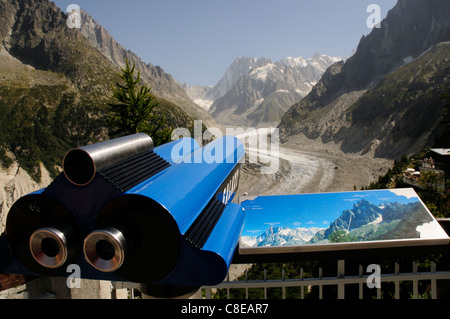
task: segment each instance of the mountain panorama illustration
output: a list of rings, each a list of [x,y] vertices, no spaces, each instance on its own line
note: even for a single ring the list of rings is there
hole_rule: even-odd
[[[379,242],[416,239],[425,241],[447,238],[446,234],[412,189],[355,192],[318,194],[308,194],[293,196],[275,196],[271,200],[270,196],[250,199],[243,202],[246,212],[246,224],[242,233],[240,244],[240,249],[251,248],[290,246],[305,246],[309,245],[381,241]],[[283,207],[283,211],[277,210],[271,201],[279,207]]]

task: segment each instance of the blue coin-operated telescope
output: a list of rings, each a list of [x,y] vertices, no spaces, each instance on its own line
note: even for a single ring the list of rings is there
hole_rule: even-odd
[[[239,239],[244,223],[244,214],[241,206],[232,202],[239,183],[239,169],[245,153],[243,145],[237,138],[228,136],[215,140],[201,149],[195,139],[185,138],[154,148],[151,138],[144,134],[137,134],[70,150],[63,159],[63,172],[47,188],[23,197],[14,204],[7,217],[6,235],[9,246],[15,257],[27,270],[34,274],[49,276],[65,275],[69,264],[80,264],[82,278],[113,280],[119,280],[158,285],[197,286],[218,284],[225,278]]]

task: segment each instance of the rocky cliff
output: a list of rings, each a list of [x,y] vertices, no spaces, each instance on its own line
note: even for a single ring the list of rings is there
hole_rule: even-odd
[[[51,183],[52,179],[50,175],[43,165],[41,163],[41,168],[42,174],[40,182],[34,181],[26,171],[20,167],[18,162],[16,160],[9,168],[0,170],[0,235],[4,231],[6,223],[6,217],[9,210],[16,200],[17,200],[23,196],[43,188],[47,186]]]
[[[108,58],[94,46],[79,30],[68,28],[66,22],[67,16],[48,0],[32,0],[22,1],[0,0],[0,59],[2,70],[0,77],[0,110],[3,115],[0,119],[0,161],[4,163],[11,161],[3,155],[5,151],[10,151],[23,168],[31,174],[34,179],[39,180],[39,162],[43,163],[53,177],[56,173],[55,165],[59,164],[64,154],[69,148],[108,138],[108,129],[105,122],[112,96],[111,86],[119,80],[119,52],[124,52],[112,38],[107,39],[106,32],[98,26],[98,35],[102,34],[103,45],[111,44],[115,53]],[[175,104],[158,96],[160,107],[155,111],[166,115],[166,124],[173,128],[191,126],[196,110],[188,114],[189,108],[182,109]],[[170,75],[164,73],[161,68],[148,66],[145,73],[148,81],[155,80],[159,92],[171,91],[170,83],[177,85]],[[160,75],[149,78],[152,72]],[[178,90],[188,99],[182,88]],[[129,56],[138,59],[134,54],[128,52]],[[205,118],[211,118],[206,114]]]
[[[335,64],[329,68],[308,96],[293,105],[283,117],[279,126],[282,140],[292,140],[298,134],[327,143],[332,142],[340,144],[343,151],[393,158],[414,152],[431,143],[440,132],[439,124],[442,119],[443,95],[449,92],[449,43],[444,42],[450,40],[450,23],[447,17],[450,13],[450,2],[441,0],[424,1],[422,0],[398,1],[381,24],[381,28],[375,29],[366,37],[362,38],[354,55],[345,62]]]

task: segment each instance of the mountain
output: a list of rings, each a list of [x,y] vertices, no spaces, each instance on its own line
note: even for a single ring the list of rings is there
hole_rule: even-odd
[[[245,236],[241,237],[241,243],[249,247],[279,246],[296,245],[301,245],[306,243],[321,229],[316,227],[306,228],[297,228],[293,229],[281,227],[271,227],[259,236]]]
[[[81,27],[80,32],[89,42],[94,47],[99,51],[118,68],[123,68],[125,65],[125,59],[128,59],[131,63],[135,63],[138,70],[140,70],[143,82],[151,85],[152,93],[179,106],[193,118],[202,120],[206,127],[213,127],[217,124],[206,111],[190,99],[183,87],[159,66],[155,66],[150,63],[146,63],[134,53],[126,49],[115,40],[108,31],[96,22],[89,14],[82,10],[81,13]]]
[[[432,222],[433,220],[429,213],[425,210],[420,202],[402,204],[395,202],[387,202],[377,206],[371,203],[363,199],[353,205],[352,209],[347,209],[342,212],[340,216],[331,223],[328,228],[320,230],[314,236],[307,244],[338,242],[344,242],[399,239],[412,238],[420,238],[419,226]]]
[[[336,58],[316,54],[312,59],[294,58],[286,58],[274,63],[270,60],[264,59],[262,65],[258,65],[249,69],[247,74],[239,79],[226,94],[215,101],[209,111],[219,123],[231,125],[256,126],[273,126],[278,124],[282,116],[294,102],[305,96],[319,79],[328,66],[335,62]]]
[[[36,181],[40,180],[41,171],[38,163],[42,162],[53,177],[59,173],[57,167],[66,151],[72,147],[86,144],[108,138],[108,129],[106,125],[106,118],[112,96],[111,88],[118,80],[120,57],[124,58],[124,49],[112,39],[106,31],[84,15],[86,25],[83,34],[78,30],[68,28],[66,22],[67,16],[49,0],[31,0],[23,1],[0,0],[0,59],[2,70],[0,77],[0,109],[2,113],[0,120],[0,159],[4,167],[8,168],[13,161],[19,161],[21,167],[31,174]],[[144,69],[142,73],[148,81],[155,81],[154,87],[162,96],[156,96],[160,106],[155,111],[166,116],[166,125],[172,127],[190,127],[195,116],[207,120],[212,118],[204,112],[191,111],[183,101],[189,100],[183,89],[167,74],[160,68],[145,64],[128,50],[126,55]],[[95,46],[86,38],[90,38],[88,30],[97,30],[97,39],[103,39],[102,45]],[[176,101],[183,102],[184,109],[163,97]],[[105,57],[104,48],[111,44],[111,49]]]
[[[386,202],[376,205],[362,198],[353,204],[352,208],[343,210],[338,217],[325,228],[297,228],[293,229],[282,227],[272,226],[258,236],[241,236],[241,245],[248,247],[262,247],[317,244],[381,240],[391,240],[413,238],[435,238],[439,236],[438,229],[433,229],[433,219],[420,201],[404,204],[396,202]]]
[[[450,11],[450,2],[443,0],[400,0],[381,23],[381,28],[376,28],[366,37],[362,37],[355,54],[345,62],[339,62],[331,66],[312,90],[306,97],[291,106],[282,118],[279,128],[282,141],[293,141],[304,136],[326,143],[338,143],[343,151],[392,158],[412,153],[432,143],[441,131],[440,126],[444,102],[441,97],[450,91],[449,77],[450,65],[449,58],[450,22],[448,18]]]
[[[227,69],[225,73],[219,81],[208,94],[206,98],[214,101],[223,96],[243,77],[247,75],[253,68],[257,68],[262,67],[268,63],[272,63],[270,60],[263,57],[261,58],[237,57],[233,62]]]
[[[117,74],[118,70],[78,32],[67,27],[65,15],[52,2],[45,0],[34,0],[22,1],[0,0],[0,56],[2,68],[0,79],[0,108],[2,115],[0,119],[0,144],[4,154],[11,154],[0,158],[4,167],[16,160],[20,161],[20,166],[30,173],[38,181],[40,176],[39,162],[43,162],[45,166],[53,175],[58,174],[54,164],[59,162],[68,148],[99,139],[106,138],[107,132],[102,115],[106,110],[112,83],[118,80]]]
[[[244,57],[235,59],[216,86],[207,88],[197,87],[185,87],[189,95],[198,103],[204,105],[219,123],[231,125],[258,126],[277,125],[285,111],[296,101],[309,93],[328,66],[341,59],[324,55],[316,54],[313,58],[307,59],[300,57],[294,58],[288,57],[274,63],[268,58],[252,58]]]
[[[382,210],[364,199],[354,204],[353,208],[345,210],[342,212],[341,216],[331,223],[329,227],[325,230],[324,234],[324,238],[328,238],[334,232],[338,230],[344,230],[347,232],[361,227],[368,224],[373,223],[378,223],[382,221]]]
[[[240,79],[248,74],[251,69],[255,67],[259,67],[265,65],[265,63],[270,62],[270,60],[263,58],[237,57],[227,69],[222,77],[215,86],[207,86],[207,87],[199,85],[191,86],[184,84],[183,86],[189,97],[198,104],[203,106],[205,110],[209,110],[214,101],[224,96],[236,83]]]

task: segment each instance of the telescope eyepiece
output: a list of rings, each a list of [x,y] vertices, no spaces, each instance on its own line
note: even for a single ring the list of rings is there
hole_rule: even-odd
[[[62,165],[64,174],[70,182],[77,186],[87,186],[95,177],[96,172],[119,162],[130,158],[135,155],[148,151],[154,147],[152,139],[147,135],[142,133],[131,135],[118,138],[94,144],[84,146],[70,150],[64,157]]]
[[[82,149],[73,149],[67,153],[63,160],[63,170],[65,175],[69,181],[75,185],[80,186],[84,186],[90,183],[94,179],[96,171],[96,167],[95,163],[90,154]]]
[[[125,252],[127,247],[126,240],[122,232],[113,227],[109,227],[104,229],[91,232],[84,240],[84,252],[86,261],[96,269],[105,272],[111,272],[115,271],[121,267],[125,258]]]
[[[50,227],[46,228],[42,228],[35,231],[30,237],[29,244],[31,253],[33,257],[41,266],[52,269],[60,267],[66,262],[68,255],[67,242],[66,237],[63,232],[55,228]]]

